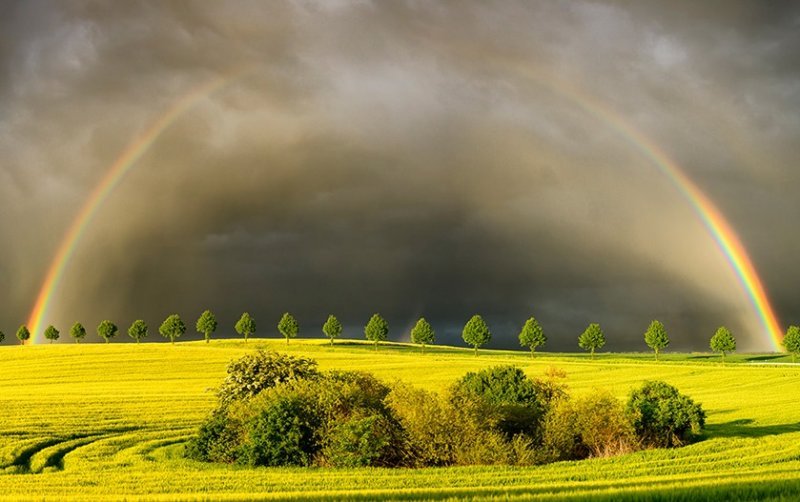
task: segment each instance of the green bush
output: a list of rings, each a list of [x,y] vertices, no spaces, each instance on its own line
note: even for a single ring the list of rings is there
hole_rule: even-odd
[[[304,395],[291,393],[275,393],[272,399],[263,400],[264,406],[251,419],[244,423],[244,435],[243,442],[238,451],[237,463],[254,466],[309,466],[320,447],[317,432],[320,425],[320,419],[312,404]]]
[[[483,421],[496,421],[496,429],[505,434],[509,439],[517,434],[525,434],[534,438],[540,437],[541,422],[548,404],[545,400],[545,393],[542,384],[527,377],[521,369],[511,366],[499,366],[476,372],[469,372],[457,382],[452,389],[453,402],[458,406],[463,406],[466,402],[478,400],[485,406],[475,408],[478,413],[474,418]]]
[[[325,443],[317,463],[337,467],[394,466],[398,464],[397,451],[399,436],[399,428],[396,423],[382,415],[372,415],[361,418],[353,418],[334,425],[326,432]]]
[[[574,404],[574,408],[576,415],[576,427],[582,444],[592,457],[605,457],[627,453],[634,450],[636,441],[633,427],[625,413],[622,403],[607,391],[596,390],[591,394],[576,400]]]
[[[705,413],[700,405],[687,396],[679,393],[677,389],[664,382],[658,381],[646,381],[642,387],[631,392],[626,407],[626,413],[633,426],[637,437],[643,447],[670,447],[682,445],[692,440],[694,436],[700,433],[705,424]]]
[[[188,442],[186,449],[186,455],[190,458],[201,461],[225,463],[233,463],[237,459],[240,442],[240,424],[236,422],[223,410],[215,410],[211,415],[201,426],[197,436]]]
[[[316,360],[299,357],[295,357],[270,351],[260,350],[229,363],[227,370],[227,376],[218,391],[220,406],[226,406],[235,401],[251,398],[266,389],[291,380],[311,378],[318,375]]]

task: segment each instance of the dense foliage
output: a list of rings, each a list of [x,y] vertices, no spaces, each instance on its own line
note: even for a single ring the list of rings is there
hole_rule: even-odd
[[[28,329],[25,325],[21,325],[18,329],[16,333],[16,337],[20,340],[21,343],[25,343],[30,337],[30,333]]]
[[[44,336],[51,343],[54,341],[59,339],[60,333],[58,329],[51,325],[50,325],[45,329]]]
[[[377,350],[379,342],[388,340],[389,324],[380,314],[375,313],[368,322],[365,327],[365,335],[366,339],[374,343],[375,349]]]
[[[247,341],[248,337],[256,332],[256,324],[255,320],[248,312],[244,312],[240,318],[235,325],[236,332],[244,337],[245,341]]]
[[[477,357],[478,348],[488,343],[491,339],[491,333],[487,324],[480,315],[473,315],[469,321],[465,325],[462,331],[462,339],[469,345],[473,346],[475,354]]]
[[[144,320],[139,319],[134,321],[131,325],[128,330],[128,335],[138,343],[140,343],[141,339],[148,336],[148,326]]]
[[[536,348],[544,345],[547,340],[542,328],[534,317],[530,317],[524,324],[519,335],[520,346],[530,348],[532,358]]]
[[[203,333],[206,343],[208,343],[212,334],[216,331],[218,324],[215,315],[209,310],[205,310],[200,316],[196,322],[196,329],[198,333]]]
[[[411,330],[410,337],[412,343],[421,345],[423,354],[426,345],[431,344],[435,341],[435,331],[429,322],[422,316]]]
[[[98,326],[97,331],[98,335],[105,340],[106,343],[109,343],[110,339],[116,336],[118,331],[118,327],[114,323],[109,320],[103,320]]]
[[[734,352],[736,349],[736,342],[730,330],[724,326],[718,328],[715,334],[710,341],[710,348],[715,352],[721,353],[722,360],[724,361],[726,353]]]
[[[206,461],[270,466],[411,467],[465,465],[526,465],[625,453],[641,447],[680,445],[689,440],[703,425],[704,415],[700,407],[665,383],[651,382],[634,392],[626,406],[608,393],[600,391],[573,401],[559,380],[564,374],[555,369],[543,379],[530,379],[520,368],[500,366],[465,374],[443,395],[420,390],[403,383],[387,385],[368,373],[349,371],[318,372],[315,361],[261,350],[230,363],[227,376],[218,392],[220,403],[185,450],[190,457]]]
[[[646,344],[654,351],[656,360],[658,360],[659,352],[668,346],[670,342],[664,324],[657,320],[653,320],[644,334]]]
[[[87,333],[85,327],[79,322],[75,322],[70,330],[70,336],[75,339],[76,343],[78,343],[85,337]]]
[[[295,318],[288,312],[284,313],[277,326],[279,331],[286,339],[287,344],[289,343],[289,339],[297,337],[299,330],[299,324]]]
[[[796,358],[799,353],[800,355],[800,327],[792,325],[788,328],[785,336],[782,343],[783,343],[784,347],[792,356],[792,363],[796,362]]]
[[[646,381],[641,388],[632,391],[626,407],[626,411],[633,425],[638,438],[645,447],[666,447],[679,446],[690,441],[701,431],[705,424],[705,413],[700,405],[687,396],[680,394],[676,388],[663,382],[655,381]]]
[[[335,339],[339,337],[342,333],[343,327],[341,323],[336,316],[330,314],[323,325],[322,330],[325,336],[329,338],[331,345],[333,345]]]
[[[579,337],[578,342],[579,342],[579,346],[585,350],[589,350],[593,360],[595,351],[603,347],[606,342],[604,334],[599,324],[595,323],[591,323]]]
[[[168,339],[174,344],[175,339],[181,337],[186,331],[186,326],[184,322],[178,314],[172,314],[165,319],[159,328],[159,332],[163,337]]]

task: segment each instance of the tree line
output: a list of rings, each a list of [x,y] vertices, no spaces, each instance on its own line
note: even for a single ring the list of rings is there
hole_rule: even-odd
[[[467,345],[472,346],[476,356],[479,348],[491,342],[492,334],[487,324],[481,316],[476,314],[469,319],[462,330],[462,338]],[[547,339],[541,326],[534,317],[530,317],[523,325],[518,337],[521,346],[529,349],[532,358],[537,348],[545,346]],[[645,344],[653,350],[657,361],[661,351],[669,346],[670,341],[664,324],[654,319],[644,333]],[[606,343],[605,334],[598,323],[591,323],[578,338],[578,346],[589,352],[593,360],[596,351],[602,349]],[[379,313],[374,313],[366,324],[364,330],[365,338],[373,343],[376,351],[380,343],[388,340],[389,324]],[[726,354],[736,351],[736,340],[728,328],[720,326],[710,340],[709,345],[712,351],[720,354],[724,362]],[[421,317],[410,332],[411,342],[420,346],[423,354],[426,346],[434,343],[436,339],[435,330],[425,318]],[[186,325],[178,314],[172,314],[165,319],[157,331],[172,343],[186,333]],[[216,317],[210,310],[205,310],[196,321],[195,328],[208,342],[219,326]],[[288,344],[290,339],[298,336],[300,328],[299,323],[293,315],[287,312],[279,320],[277,328]],[[792,356],[793,363],[800,352],[800,327],[790,325],[783,340],[784,347]],[[256,333],[256,321],[248,312],[244,312],[234,326],[235,331],[247,341],[250,336]],[[341,336],[344,327],[335,315],[329,315],[322,327],[322,331],[332,344]],[[134,321],[128,329],[127,334],[138,343],[149,335],[149,327],[143,319]],[[118,334],[119,328],[111,320],[102,320],[95,331],[107,343]],[[80,322],[75,322],[68,333],[76,342],[80,342],[88,333]],[[51,325],[44,330],[44,337],[52,343],[60,338],[60,331]],[[32,337],[26,325],[21,325],[15,334],[22,344]],[[6,338],[0,330],[0,343]]]

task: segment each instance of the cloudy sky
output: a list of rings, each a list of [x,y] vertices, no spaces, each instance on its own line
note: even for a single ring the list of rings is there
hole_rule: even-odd
[[[483,313],[494,333],[493,347],[514,347],[520,325],[533,314],[545,328],[551,350],[574,350],[577,336],[590,321],[603,325],[612,350],[643,350],[642,333],[652,318],[665,322],[675,349],[704,350],[717,325],[728,324],[745,350],[770,350],[769,340],[732,269],[687,199],[640,149],[586,103],[601,106],[664,151],[720,209],[740,237],[758,271],[782,325],[800,322],[798,215],[800,211],[800,8],[793,2],[438,2],[301,1],[289,2],[108,2],[27,0],[0,4],[0,329],[10,336],[28,318],[54,255],[68,228],[121,152],[188,92],[220,76],[226,84],[199,99],[158,137],[94,213],[54,294],[45,319],[65,331],[77,319],[92,327],[106,317],[125,327],[139,316],[154,326],[174,310],[191,322],[207,307],[217,312],[225,335],[244,309],[256,316],[261,335],[273,335],[279,315],[288,309],[300,319],[302,335],[315,336],[329,312],[340,316],[348,336],[363,337],[362,326],[375,310],[389,319],[392,339],[407,339],[408,326],[424,314],[445,342],[458,342],[462,325],[474,313]]]

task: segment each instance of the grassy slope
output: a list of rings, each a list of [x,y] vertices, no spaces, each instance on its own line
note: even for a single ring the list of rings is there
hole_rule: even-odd
[[[671,361],[654,364],[650,358],[633,355],[603,356],[594,362],[574,355],[541,355],[532,360],[523,353],[485,351],[476,359],[469,350],[435,349],[424,355],[401,346],[383,347],[377,354],[368,346],[349,344],[330,348],[320,341],[293,341],[288,347],[281,341],[252,340],[249,344],[227,341],[158,344],[62,345],[0,348],[0,498],[98,499],[103,498],[266,498],[441,498],[470,496],[510,498],[673,499],[713,498],[744,499],[771,497],[788,500],[800,498],[800,407],[797,402],[800,366],[709,363],[705,356],[670,356]],[[221,382],[227,362],[260,345],[317,358],[322,368],[367,369],[386,379],[400,378],[429,389],[442,389],[466,371],[497,364],[517,364],[536,377],[550,365],[565,369],[574,394],[590,392],[593,387],[608,388],[621,397],[645,378],[664,379],[702,403],[709,414],[708,439],[678,450],[641,452],[627,456],[529,468],[483,467],[408,470],[392,469],[249,469],[196,463],[180,458],[181,445],[215,404],[210,388]]]

